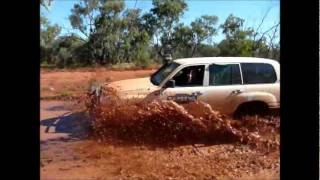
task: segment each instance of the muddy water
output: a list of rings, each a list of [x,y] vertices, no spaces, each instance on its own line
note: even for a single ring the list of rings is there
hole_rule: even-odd
[[[258,117],[251,117],[241,121],[231,119],[216,111],[209,105],[203,102],[197,101],[184,104],[179,104],[173,101],[163,100],[155,100],[150,102],[146,102],[139,100],[123,100],[115,89],[108,88],[104,87],[100,96],[100,101],[97,101],[97,97],[93,95],[89,95],[86,102],[88,110],[90,114],[93,131],[93,135],[100,140],[105,141],[116,139],[120,141],[134,142],[146,144],[150,143],[157,144],[167,144],[204,143],[208,144],[225,143],[237,143],[246,144],[253,148],[268,152],[278,150],[279,146],[279,134],[280,122],[279,118],[273,118],[265,119]]]

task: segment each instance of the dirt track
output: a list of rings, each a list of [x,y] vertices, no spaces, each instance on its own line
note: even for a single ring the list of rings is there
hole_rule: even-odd
[[[110,71],[103,69],[98,69],[94,71],[54,71],[50,72],[44,71],[41,72],[40,82],[41,86],[41,98],[48,98],[58,96],[66,96],[77,95],[84,92],[88,89],[90,83],[94,81],[103,82],[115,81],[119,80],[135,78],[144,77],[148,76],[156,70],[144,70],[122,71]]]
[[[59,101],[41,101],[41,118],[40,122],[41,142],[41,180],[66,179],[167,179],[271,179],[279,179],[279,152],[264,154],[251,149],[247,145],[227,144],[213,144],[209,145],[197,144],[189,144],[169,147],[157,146],[147,144],[143,145],[139,145],[132,143],[123,143],[116,141],[102,144],[92,139],[87,138],[88,130],[88,117],[83,113],[75,109],[71,102]],[[110,72],[101,72],[97,73],[89,72],[46,72],[41,75],[42,90],[49,85],[61,92],[75,85],[81,85],[83,82],[88,83],[96,74],[100,80],[111,76]],[[134,72],[126,71],[124,72],[118,72],[117,80],[120,79],[140,77],[148,75],[152,71],[136,71]],[[42,95],[58,95],[56,90],[51,94],[42,91]],[[70,93],[79,92],[78,89],[70,90]],[[85,90],[84,86],[81,90]]]

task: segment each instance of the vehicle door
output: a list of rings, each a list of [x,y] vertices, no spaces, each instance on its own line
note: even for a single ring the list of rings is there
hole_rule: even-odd
[[[172,79],[171,77],[170,80],[173,80],[175,83],[174,87],[166,87],[162,89],[161,95],[161,99],[172,100],[181,103],[193,101],[197,99],[200,100],[204,100],[202,95],[204,92],[204,87],[203,87],[205,79],[205,71],[206,65],[191,65],[193,66],[188,66],[181,68],[183,69],[178,70],[176,74],[172,75]]]
[[[212,108],[226,114],[232,114],[240,103],[245,99],[245,93],[246,89],[243,85],[243,80],[242,78],[240,64],[238,63],[215,63],[209,65],[207,71],[209,79],[207,84],[204,89],[203,98],[207,103],[211,105]]]
[[[263,63],[241,63],[241,66],[243,77],[244,86],[246,87],[248,95],[248,101],[259,100],[267,103],[271,106],[279,106],[280,100],[280,83],[276,80],[278,79],[275,70],[271,64]]]

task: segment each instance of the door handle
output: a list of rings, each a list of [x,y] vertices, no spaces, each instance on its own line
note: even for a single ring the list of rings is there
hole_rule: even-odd
[[[240,89],[232,91],[233,94],[238,94],[243,92],[243,90],[238,90]]]

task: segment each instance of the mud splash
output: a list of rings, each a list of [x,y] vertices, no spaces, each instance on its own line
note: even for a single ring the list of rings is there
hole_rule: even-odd
[[[259,117],[251,117],[241,121],[234,120],[227,117],[212,109],[211,106],[203,102],[197,101],[184,104],[178,104],[174,101],[162,100],[156,100],[149,102],[142,101],[137,99],[125,100],[121,99],[116,90],[108,87],[102,87],[98,97],[93,93],[89,93],[86,102],[86,106],[90,115],[94,136],[103,141],[107,141],[111,139],[116,139],[133,142],[146,143],[167,144],[204,143],[208,144],[225,143],[235,143],[246,144],[253,148],[268,152],[279,149],[279,134],[280,122],[279,118],[264,119]]]

